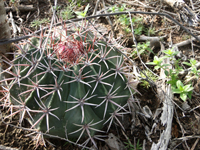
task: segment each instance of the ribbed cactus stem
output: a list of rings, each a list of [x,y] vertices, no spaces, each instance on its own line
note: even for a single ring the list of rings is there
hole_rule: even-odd
[[[29,46],[25,45],[24,48],[20,47],[21,51],[12,62],[13,65],[12,70],[14,77],[10,79],[11,81],[9,85],[9,97],[13,105],[21,105],[25,109],[19,110],[29,114],[27,118],[30,122],[32,127],[44,132],[66,138],[80,140],[80,138],[89,136],[94,143],[93,139],[90,137],[94,136],[95,132],[100,132],[104,124],[108,122],[112,116],[116,117],[119,111],[127,112],[124,106],[127,102],[130,96],[130,89],[125,87],[128,85],[124,70],[128,68],[123,64],[124,62],[122,55],[112,47],[108,46],[105,42],[95,40],[90,38],[94,36],[89,31],[80,37],[72,35],[67,37],[65,41],[61,41],[55,38],[53,42],[49,42],[50,47],[47,47],[42,53],[37,43],[45,40],[38,38],[32,40],[35,46]],[[21,116],[20,123],[25,117]],[[109,129],[111,124],[109,123]]]

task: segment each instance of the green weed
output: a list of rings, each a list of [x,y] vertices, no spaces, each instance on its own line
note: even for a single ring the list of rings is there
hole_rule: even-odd
[[[187,97],[189,97],[191,99],[193,87],[190,87],[193,85],[190,84],[184,85],[179,79],[176,83],[176,88],[173,87],[172,90],[173,93],[176,94],[180,94],[180,98],[184,101],[186,101]]]
[[[154,65],[154,69],[157,70],[161,68],[164,69],[166,75],[168,79],[168,81],[167,83],[171,85],[172,92],[175,94],[179,94],[181,99],[181,100],[186,101],[187,98],[190,98],[191,100],[193,88],[192,85],[193,84],[188,84],[184,85],[182,81],[178,78],[179,73],[183,71],[184,71],[182,66],[181,65],[180,59],[175,59],[175,56],[179,53],[177,52],[176,52],[171,49],[167,49],[162,52],[166,55],[162,57],[160,57],[154,56],[154,58],[153,62],[149,62],[145,64]],[[189,62],[183,62],[182,64],[189,66],[190,66],[189,74],[192,76],[194,76],[197,78],[199,78],[200,70],[199,68],[198,71],[196,66],[198,62],[194,59],[190,59]],[[162,65],[162,62],[165,58],[169,58],[172,63],[173,61],[173,64],[174,68],[172,69],[168,68],[169,64],[166,64]]]
[[[135,148],[135,146],[131,143],[129,139],[128,138],[128,142],[124,142],[126,145],[125,149],[126,148],[129,150],[137,150],[141,150],[142,148],[141,144],[139,142],[139,138],[136,145],[136,149]]]
[[[73,15],[74,12],[72,11],[74,11],[75,3],[71,2],[69,5],[60,11],[60,15],[63,20],[68,20],[76,16]]]
[[[32,21],[30,26],[36,28],[37,29],[40,25],[49,23],[51,21],[49,19],[45,18],[43,19],[39,20],[41,19],[36,19]]]
[[[78,18],[82,18],[86,17],[86,15],[90,5],[89,4],[85,7],[84,11],[75,11],[75,15],[76,14]]]
[[[146,76],[152,80],[154,82],[156,82],[158,78],[158,77],[153,74],[153,73],[148,70],[144,70],[144,72],[143,70],[144,74],[142,73],[140,74],[142,78],[144,78],[145,80]],[[147,89],[149,89],[150,85],[148,81],[144,80],[141,80],[141,86],[142,86]]]
[[[148,41],[146,42],[141,42],[137,44],[138,51],[139,55],[145,55],[149,53],[149,52],[154,54],[155,53],[151,50],[150,46],[150,42]],[[133,58],[137,56],[137,50],[136,49],[131,53],[131,57],[133,57]]]
[[[123,14],[121,15],[120,15],[116,17],[115,18],[118,23],[122,26],[122,28],[125,32],[125,33],[129,34],[127,33],[131,33],[131,29],[130,26],[131,24],[129,16],[127,14]],[[139,17],[133,17],[131,21],[132,21],[134,28],[134,33],[137,35],[141,35],[142,33],[145,29],[143,25],[143,18]],[[114,5],[114,6],[109,8],[109,11],[113,13],[115,12],[119,12],[128,11],[126,8],[126,5],[124,4],[120,6]]]

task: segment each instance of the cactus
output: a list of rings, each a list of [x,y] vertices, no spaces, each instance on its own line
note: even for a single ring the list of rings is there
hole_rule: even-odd
[[[97,132],[101,132],[102,126],[112,120],[110,117],[120,110],[126,111],[124,107],[131,94],[131,90],[128,86],[124,70],[128,68],[124,64],[123,56],[116,50],[102,41],[96,39],[91,31],[82,31],[80,30],[72,32],[68,31],[66,36],[59,37],[54,34],[48,39],[43,36],[32,38],[31,42],[17,46],[21,53],[16,54],[13,61],[3,60],[11,66],[3,72],[6,73],[11,74],[13,77],[0,81],[3,82],[8,82],[7,87],[3,85],[4,92],[7,91],[5,105],[14,108],[11,114],[12,115],[20,113],[20,118],[19,123],[21,124],[24,118],[28,119],[31,125],[31,129],[35,128],[45,133],[71,139],[76,139],[76,143],[83,137],[92,137]]]

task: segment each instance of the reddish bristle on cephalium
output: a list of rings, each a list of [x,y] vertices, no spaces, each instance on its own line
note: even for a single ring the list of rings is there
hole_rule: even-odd
[[[78,59],[81,56],[85,53],[84,46],[82,41],[79,41],[75,39],[68,39],[68,40],[58,43],[57,47],[56,48],[55,52],[58,58],[59,59],[67,63],[67,62],[71,63],[75,63]]]

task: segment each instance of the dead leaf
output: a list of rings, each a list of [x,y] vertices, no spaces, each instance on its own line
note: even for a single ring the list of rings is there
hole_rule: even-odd
[[[108,145],[111,150],[125,150],[125,146],[123,144],[120,140],[120,139],[115,136],[115,135],[111,133],[108,135],[108,139],[105,140],[105,141]]]

